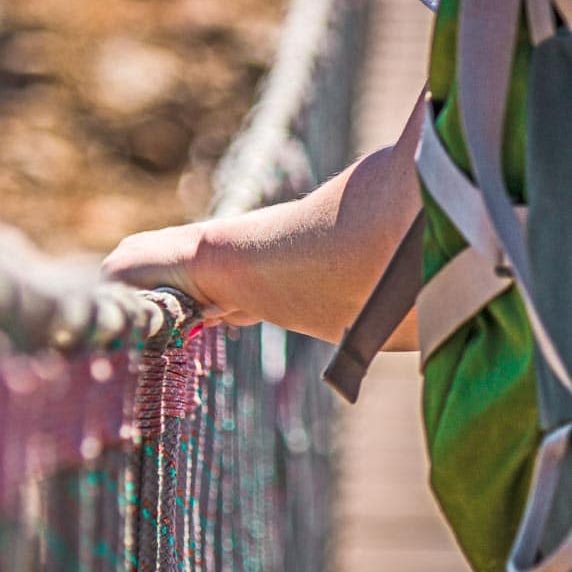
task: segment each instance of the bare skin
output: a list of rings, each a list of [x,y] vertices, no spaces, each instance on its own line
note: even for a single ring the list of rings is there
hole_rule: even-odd
[[[169,285],[185,291],[204,305],[208,324],[222,320],[233,325],[245,325],[264,320],[332,342],[339,342],[344,329],[352,323],[379,278],[420,207],[420,201],[414,159],[422,118],[422,106],[419,100],[400,139],[394,146],[377,151],[360,160],[304,198],[227,219],[209,221],[137,234],[124,239],[103,263],[102,272],[105,277],[145,288]],[[416,316],[412,311],[384,347],[389,351],[417,349]]]

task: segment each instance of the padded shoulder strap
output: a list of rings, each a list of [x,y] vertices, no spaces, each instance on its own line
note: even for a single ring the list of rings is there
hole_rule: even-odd
[[[462,117],[472,165],[489,215],[496,233],[512,266],[539,346],[548,364],[562,384],[572,391],[572,381],[558,353],[537,312],[532,300],[530,272],[522,230],[514,214],[504,182],[502,164],[502,149],[506,104],[513,56],[521,4],[520,0],[463,0],[461,8],[459,46],[459,94]]]
[[[529,283],[527,262],[523,237],[506,191],[502,173],[502,149],[506,103],[521,0],[463,0],[460,19],[459,71],[460,77],[459,94],[463,123],[473,170],[483,193],[484,202],[496,232],[507,251],[515,268],[525,283]]]
[[[459,71],[460,75],[460,106],[471,160],[491,221],[515,273],[517,284],[522,295],[538,346],[546,363],[539,361],[539,369],[548,365],[567,392],[572,391],[572,382],[559,353],[533,303],[532,284],[526,247],[511,208],[509,197],[504,183],[501,157],[505,112],[513,52],[520,14],[521,1],[517,0],[463,0],[460,21]],[[552,543],[558,541],[559,536],[552,536],[555,529],[549,519],[555,495],[563,494],[562,499],[569,498],[569,488],[560,478],[570,436],[569,430],[563,434],[557,430],[554,434],[556,440],[548,439],[541,452],[537,475],[527,514],[509,567],[511,571],[563,572],[570,570],[571,544],[569,535],[552,554],[539,554],[539,548],[544,546],[543,536]],[[537,377],[541,396],[546,390],[542,375]]]

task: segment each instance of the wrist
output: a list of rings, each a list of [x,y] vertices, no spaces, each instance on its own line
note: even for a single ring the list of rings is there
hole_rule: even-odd
[[[241,296],[245,275],[240,248],[233,244],[226,221],[214,219],[198,224],[196,244],[196,250],[192,264],[188,269],[197,286],[211,302],[226,312],[232,312],[242,309]]]

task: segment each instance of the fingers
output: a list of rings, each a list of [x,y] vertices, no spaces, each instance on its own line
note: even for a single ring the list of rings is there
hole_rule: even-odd
[[[114,259],[113,254],[104,260],[100,268],[100,275],[103,281],[120,281],[138,287],[151,289],[160,285],[161,280],[159,276],[152,268],[130,265],[120,260]]]
[[[179,236],[170,229],[140,233],[126,237],[119,244],[103,261],[100,272],[104,279],[122,281],[141,288],[154,288],[160,286],[171,286],[180,288],[184,285],[180,280],[179,262],[178,257],[181,241]]]
[[[120,281],[139,288],[151,289],[163,286],[169,286],[183,291],[205,303],[207,299],[199,299],[193,288],[176,256],[178,244],[169,240],[165,240],[164,235],[159,231],[154,233],[150,232],[130,236],[123,240],[114,251],[107,256],[100,267],[100,275],[103,280],[112,281]]]
[[[201,236],[201,229],[195,225],[184,227],[175,227],[141,233],[125,238],[112,253],[108,255],[101,265],[100,274],[104,280],[120,281],[138,288],[151,289],[168,286],[178,289],[195,299],[201,306],[201,310],[206,326],[212,326],[223,322],[238,326],[256,324],[259,319],[241,311],[229,301],[210,298],[211,293],[218,291],[216,287],[211,288],[213,277],[201,270],[203,266],[196,260],[197,246]]]

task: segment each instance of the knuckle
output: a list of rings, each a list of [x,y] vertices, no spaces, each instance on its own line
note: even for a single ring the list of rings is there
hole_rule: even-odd
[[[138,235],[131,235],[124,237],[119,243],[116,249],[120,249],[127,248],[131,247],[138,242]]]
[[[107,259],[105,259],[102,263],[100,267],[100,273],[103,278],[107,280],[112,279],[116,272],[116,270],[112,262]]]
[[[125,268],[123,263],[121,262],[121,258],[114,251],[104,259],[101,265],[100,270],[101,274],[105,279],[112,280],[116,280],[120,279],[125,272]]]

